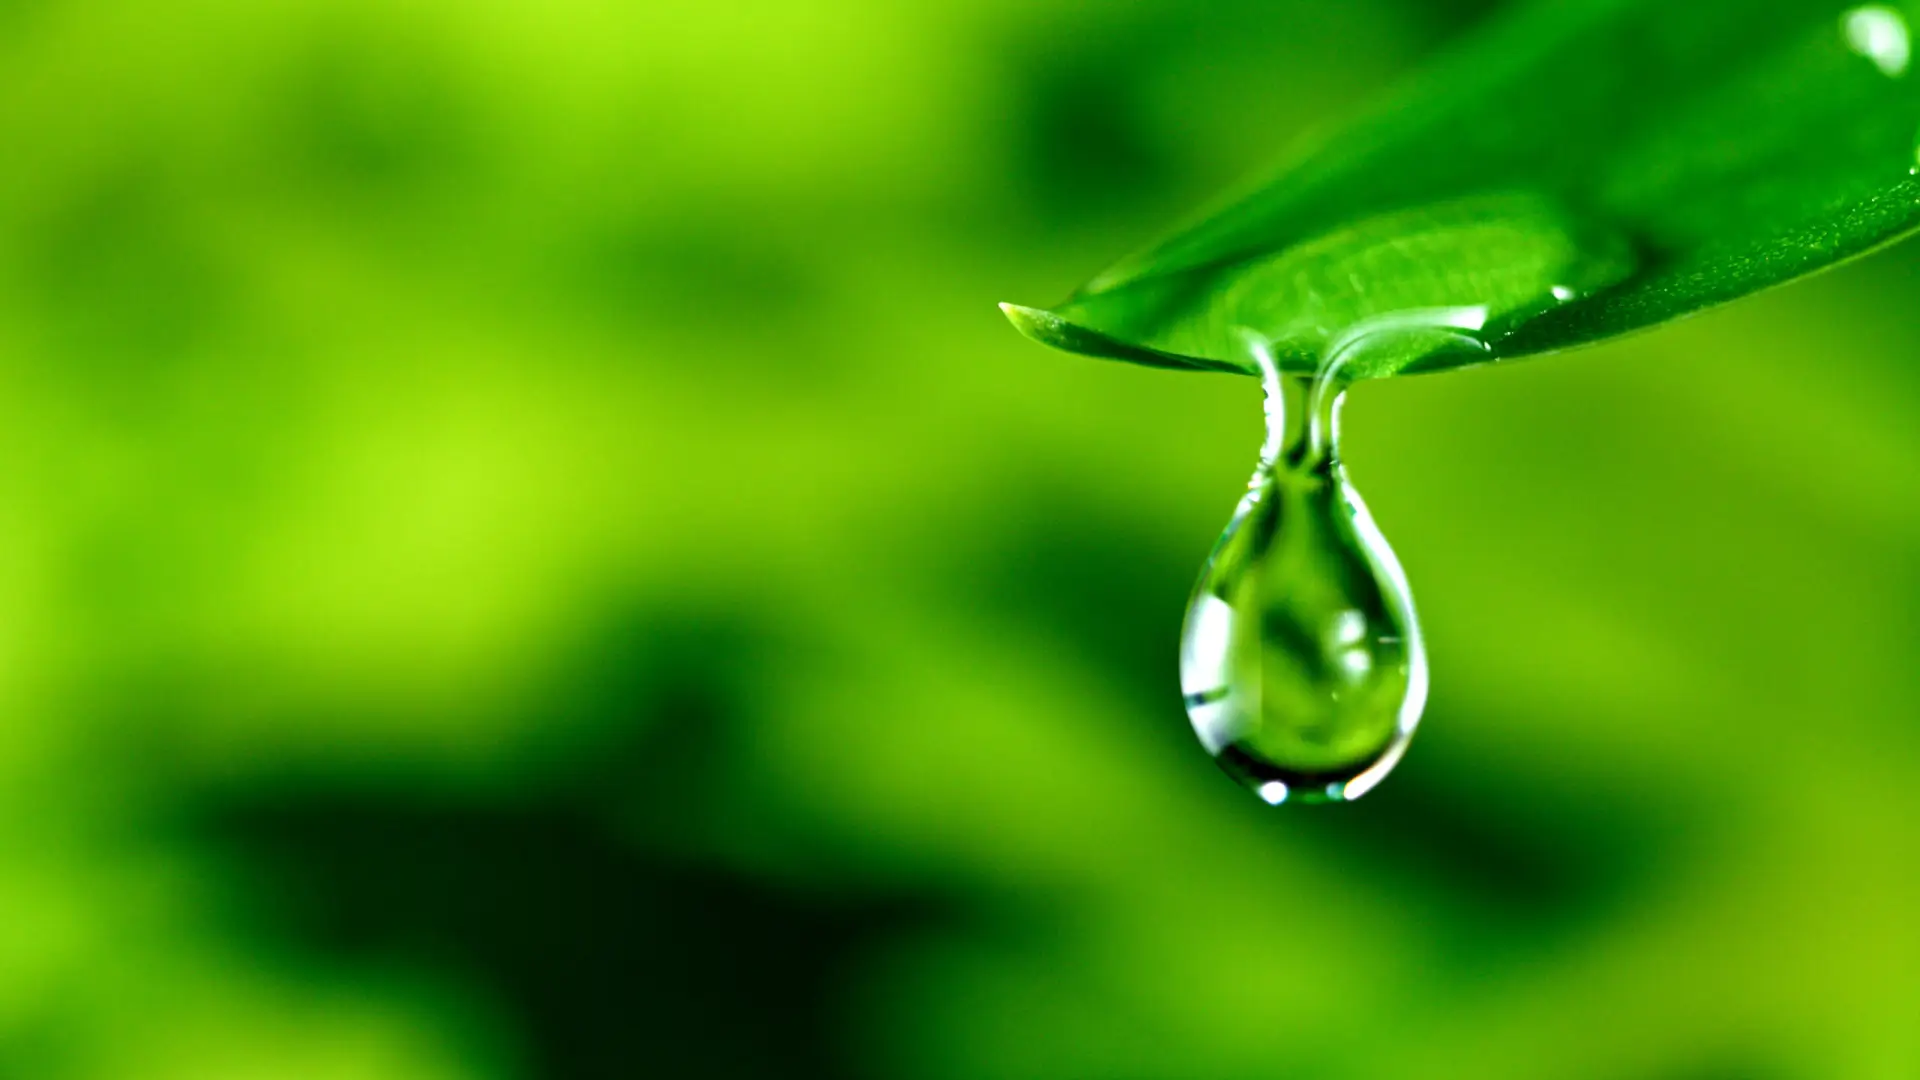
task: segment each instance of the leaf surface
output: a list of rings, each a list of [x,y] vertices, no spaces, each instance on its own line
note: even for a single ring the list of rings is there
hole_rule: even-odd
[[[1162,366],[1255,373],[1261,349],[1287,370],[1307,371],[1338,355],[1356,378],[1435,370],[1569,348],[1660,323],[1812,272],[1886,244],[1920,225],[1920,181],[1914,173],[1920,94],[1906,7],[1813,0],[1535,0],[1503,16],[1361,120],[1300,153],[1266,182],[1155,246],[1108,269],[1052,310],[1002,305],[1022,333],[1069,351]]]

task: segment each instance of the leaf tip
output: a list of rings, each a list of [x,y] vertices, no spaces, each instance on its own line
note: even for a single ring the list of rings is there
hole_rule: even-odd
[[[1046,344],[1053,344],[1058,332],[1059,325],[1062,321],[1059,316],[1044,310],[1005,302],[997,305],[1014,327],[1027,337]]]
[[[1067,352],[1102,358],[1121,360],[1153,367],[1245,373],[1250,373],[1246,368],[1228,361],[1182,355],[1126,342],[1076,323],[1056,312],[1003,302],[998,305],[1014,327],[1029,339]]]

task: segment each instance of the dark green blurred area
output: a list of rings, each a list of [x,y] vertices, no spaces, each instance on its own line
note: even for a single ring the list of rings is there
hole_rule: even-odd
[[[1366,801],[1317,811],[1268,809],[1217,772],[1186,730],[1173,668],[1183,598],[1254,461],[1260,416],[1251,380],[1149,371],[1047,353],[1011,332],[992,302],[1049,299],[1371,94],[1479,17],[1478,4],[1367,2],[418,4],[14,1],[0,7],[0,887],[0,1078],[173,1080],[701,1077],[1180,1080],[1298,1077],[1888,1078],[1920,1076],[1920,715],[1920,319],[1913,247],[1622,344],[1521,366],[1361,387],[1347,413],[1348,464],[1412,578],[1428,630],[1435,694],[1408,761]]]

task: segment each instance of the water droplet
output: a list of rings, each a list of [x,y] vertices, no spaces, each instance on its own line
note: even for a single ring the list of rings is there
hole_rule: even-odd
[[[1338,414],[1352,367],[1369,348],[1404,333],[1460,333],[1474,329],[1468,309],[1410,312],[1344,333],[1312,381],[1284,377],[1257,339],[1251,343],[1264,371],[1268,436],[1249,488],[1201,574],[1188,609],[1181,650],[1181,683],[1189,716],[1201,742],[1228,771],[1268,803],[1344,801],[1357,798],[1378,783],[1403,754],[1425,704],[1427,673],[1420,633],[1404,574],[1339,462]]]

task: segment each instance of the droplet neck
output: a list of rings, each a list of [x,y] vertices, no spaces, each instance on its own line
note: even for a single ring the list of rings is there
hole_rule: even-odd
[[[1251,350],[1261,370],[1266,431],[1254,480],[1256,487],[1277,472],[1310,473],[1338,462],[1339,417],[1349,381],[1339,375],[1339,365],[1324,365],[1313,377],[1288,374],[1280,370],[1269,349],[1257,345]]]

